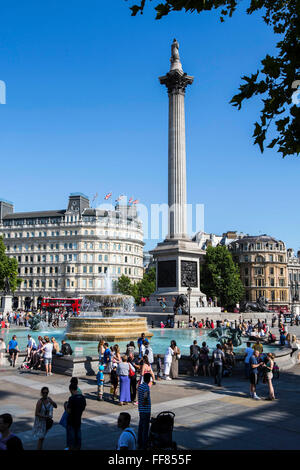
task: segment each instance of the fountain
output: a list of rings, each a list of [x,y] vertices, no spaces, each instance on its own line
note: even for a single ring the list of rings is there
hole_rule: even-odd
[[[66,337],[70,340],[97,341],[101,339],[110,342],[137,340],[143,331],[148,339],[154,335],[148,331],[147,321],[146,318],[132,315],[135,309],[134,300],[132,296],[120,294],[107,293],[107,294],[86,295],[83,299],[80,310],[80,316],[69,318],[66,333]],[[106,292],[112,292],[112,288],[110,279],[107,275],[106,280]]]

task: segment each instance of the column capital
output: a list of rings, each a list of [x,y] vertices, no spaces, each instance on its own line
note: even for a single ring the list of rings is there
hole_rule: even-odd
[[[194,77],[190,76],[185,73],[181,72],[178,70],[172,70],[165,75],[159,78],[161,84],[166,86],[168,90],[168,94],[185,94],[185,90],[187,86],[187,85],[191,85],[193,83]]]

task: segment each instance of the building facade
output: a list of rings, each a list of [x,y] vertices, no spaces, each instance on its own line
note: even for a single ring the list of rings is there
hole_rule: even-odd
[[[287,251],[288,261],[288,266],[289,288],[289,298],[291,307],[298,306],[297,310],[299,309],[300,303],[300,251],[298,251],[296,257],[293,249],[289,248]]]
[[[274,306],[288,306],[290,298],[289,295],[289,285],[288,268],[287,251],[284,242],[266,235],[258,236],[244,236],[243,238],[232,241],[228,246],[232,254],[234,261],[239,264],[240,268],[241,277],[245,290],[245,299],[251,301],[255,301],[261,296],[265,297],[268,301],[270,307]]]
[[[116,205],[114,210],[107,210],[91,208],[88,197],[80,193],[74,193],[69,196],[68,208],[61,210],[19,213],[14,213],[13,204],[8,201],[0,200],[0,234],[3,238],[6,248],[6,254],[17,259],[19,267],[19,275],[22,280],[19,290],[14,293],[14,308],[25,308],[25,302],[37,307],[42,297],[63,298],[74,298],[81,297],[88,293],[104,293],[123,273],[135,283],[143,277],[143,231],[141,222],[138,218],[136,206]]]

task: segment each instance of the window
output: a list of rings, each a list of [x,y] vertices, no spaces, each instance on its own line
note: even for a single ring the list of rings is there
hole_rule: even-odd
[[[70,281],[68,278],[66,282],[66,287],[70,287]]]
[[[264,273],[264,269],[260,267],[256,267],[255,269],[254,267],[254,274],[257,275],[263,275]]]
[[[282,268],[280,268],[280,275],[284,275],[284,269]]]
[[[58,262],[59,260],[59,255],[55,255],[55,261]]]
[[[275,282],[274,278],[271,278],[270,280],[270,284],[272,287],[275,286]]]
[[[107,263],[108,259],[108,255],[104,255],[104,261],[106,261]]]
[[[89,256],[89,262],[93,262],[93,256],[91,253]]]
[[[49,280],[49,288],[52,288],[52,280]]]
[[[271,299],[274,303],[275,299],[275,291],[271,291]]]
[[[98,273],[102,273],[102,268],[100,265],[98,268]]]
[[[284,287],[285,285],[285,280],[283,279],[279,279],[279,286]]]
[[[68,248],[68,244],[66,242],[64,245],[64,249],[67,249]]]
[[[98,257],[98,261],[102,261],[102,255],[99,255]]]
[[[274,269],[272,266],[270,269],[270,274],[274,275],[272,274],[274,274]]]
[[[93,288],[93,280],[91,279],[89,279],[89,288]]]
[[[83,273],[87,273],[87,266],[83,266]]]
[[[90,243],[89,248],[92,249],[93,249],[93,243]]]
[[[85,288],[87,287],[87,280],[86,279],[82,279],[82,287]]]
[[[93,266],[89,266],[89,273],[93,273]]]
[[[78,257],[78,256],[79,255],[75,254],[72,256],[74,257],[74,261],[77,261]]]
[[[58,282],[56,279],[54,282],[54,287],[58,288],[56,287],[58,287]]]
[[[87,260],[87,254],[84,254],[83,257],[83,261],[86,262]]]

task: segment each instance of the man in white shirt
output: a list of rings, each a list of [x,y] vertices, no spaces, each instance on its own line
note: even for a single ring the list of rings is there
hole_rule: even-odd
[[[245,350],[244,362],[245,364],[245,376],[248,380],[249,379],[250,371],[250,359],[254,352],[254,351],[251,347],[251,343],[249,342],[247,342],[247,347]]]
[[[129,413],[123,412],[119,414],[118,421],[118,427],[123,430],[119,438],[117,446],[117,450],[125,451],[130,450],[136,450],[136,444],[137,440],[136,435],[134,431],[130,426],[131,417]]]

